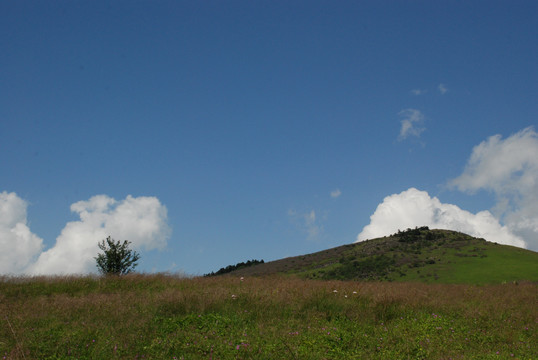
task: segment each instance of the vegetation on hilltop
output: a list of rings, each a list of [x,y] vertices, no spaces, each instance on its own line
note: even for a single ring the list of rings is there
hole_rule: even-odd
[[[208,274],[203,275],[206,276],[213,276],[226,274],[237,270],[264,263],[264,259],[260,260],[252,259],[254,260],[249,260],[246,262],[242,262],[238,263],[235,265],[229,265],[220,269],[216,272],[212,272]]]

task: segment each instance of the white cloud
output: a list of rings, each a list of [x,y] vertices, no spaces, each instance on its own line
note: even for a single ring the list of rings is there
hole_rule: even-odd
[[[336,189],[332,191],[331,192],[330,194],[331,198],[338,198],[342,194],[340,190],[341,189]]]
[[[450,181],[449,185],[462,191],[471,193],[481,190],[487,190],[492,192],[496,195],[497,204],[494,210],[511,231],[526,239],[530,248],[538,251],[538,135],[531,126],[503,140],[500,135],[492,136],[474,148],[463,173],[458,177]]]
[[[158,249],[163,249],[171,232],[167,224],[167,208],[155,197],[133,197],[129,195],[126,199],[119,201],[105,195],[97,195],[86,201],[82,201],[72,204],[71,210],[79,215],[80,220],[67,223],[52,248],[42,253],[34,264],[28,268],[28,272],[34,274],[52,274],[85,273],[95,271],[95,257],[99,251],[97,243],[109,236],[116,240],[131,240],[133,248]]]
[[[43,247],[43,240],[31,232],[27,224],[27,202],[20,198],[14,193],[9,193],[5,191],[0,194],[0,273],[5,274],[11,273],[16,274],[21,273],[35,258],[41,251]]]
[[[317,237],[320,233],[321,229],[320,225],[316,222],[316,214],[314,210],[311,210],[311,212],[306,214],[304,214],[305,226],[309,238],[313,239]]]
[[[322,232],[323,228],[316,214],[315,209],[305,213],[297,213],[297,211],[290,209],[288,211],[288,215],[292,221],[300,230],[306,233],[309,240],[317,240]]]
[[[448,89],[445,84],[442,83],[438,85],[438,89],[441,94],[443,95],[447,93],[448,91]]]
[[[492,136],[473,148],[472,153],[462,174],[458,177],[449,181],[448,186],[470,194],[482,190],[490,191],[496,196],[496,204],[491,212],[487,210],[474,214],[461,209],[455,205],[441,203],[436,197],[432,198],[425,192],[411,188],[404,192],[386,197],[371,217],[371,221],[358,236],[358,241],[393,233],[400,229],[411,228],[422,225],[445,228],[464,232],[474,236],[482,237],[490,241],[538,250],[538,135],[532,127],[528,127],[505,139],[498,135]]]
[[[419,137],[421,133],[426,129],[420,125],[423,125],[424,116],[419,110],[408,108],[410,109],[405,109],[399,112],[399,115],[404,118],[401,121],[401,126],[400,133],[398,139],[403,140],[410,136],[414,136]]]
[[[522,238],[512,233],[506,226],[502,226],[494,216],[488,211],[481,211],[476,214],[460,209],[457,205],[443,203],[436,197],[430,197],[429,193],[411,188],[398,194],[394,194],[387,197],[378,206],[374,213],[370,218],[370,224],[364,227],[362,231],[357,237],[357,241],[380,237],[391,234],[404,229],[424,226],[459,231],[494,242],[524,247],[525,243]]]
[[[449,183],[462,191],[474,191],[482,189],[491,190],[500,195],[523,191],[528,193],[535,189],[538,184],[538,134],[530,126],[504,140],[500,135],[492,136],[478,145],[474,147],[470,158],[462,175]]]
[[[167,221],[167,210],[156,197],[136,197],[128,196],[124,200],[118,201],[105,195],[95,196],[86,201],[82,201],[72,204],[71,210],[79,215],[80,220],[67,223],[53,247],[43,252],[43,241],[28,229],[26,215],[27,203],[14,193],[2,192],[0,196],[0,273],[25,274],[72,274],[92,272],[96,271],[94,258],[99,251],[97,243],[109,236],[117,240],[128,240],[132,242],[132,247],[139,249],[161,249],[165,247],[170,231]]]
[[[422,95],[428,92],[427,91],[427,90],[418,89],[415,89],[411,90],[411,92],[413,95],[419,96],[417,95]]]

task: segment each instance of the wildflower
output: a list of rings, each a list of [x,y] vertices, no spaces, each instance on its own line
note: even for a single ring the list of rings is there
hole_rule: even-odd
[[[335,288],[335,290],[333,290],[333,293],[337,293],[338,292]]]
[[[357,294],[357,291],[353,291],[353,294]]]
[[[241,282],[244,281],[244,277],[240,277],[240,280]]]
[[[238,297],[234,294],[233,293],[231,297],[233,298],[231,299],[235,299]]]

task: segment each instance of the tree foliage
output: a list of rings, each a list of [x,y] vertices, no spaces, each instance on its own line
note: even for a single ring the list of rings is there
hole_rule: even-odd
[[[203,275],[206,276],[211,276],[222,275],[243,268],[253,266],[259,264],[264,264],[264,259],[260,260],[252,259],[254,260],[249,260],[246,262],[242,262],[238,263],[235,265],[228,265],[227,267],[219,269],[217,272],[212,272],[208,274]]]
[[[96,265],[100,273],[107,275],[124,275],[129,273],[134,270],[140,257],[140,255],[135,251],[129,249],[130,242],[126,240],[122,243],[119,241],[115,241],[109,236],[106,240],[102,240],[97,246],[104,252],[99,254],[95,259],[97,263]]]

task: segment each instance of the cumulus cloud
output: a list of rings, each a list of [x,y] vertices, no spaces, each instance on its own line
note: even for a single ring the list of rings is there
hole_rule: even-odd
[[[422,125],[424,120],[424,116],[419,110],[408,108],[410,109],[405,109],[399,112],[400,118],[402,116],[400,133],[398,138],[400,141],[405,139],[410,136],[414,136],[419,137],[421,133],[426,129]]]
[[[505,139],[498,135],[492,136],[475,147],[462,174],[449,182],[449,186],[464,192],[473,193],[480,190],[490,191],[496,196],[497,204],[494,210],[511,231],[528,240],[529,249],[538,250],[538,135],[532,127],[528,127]]]
[[[338,198],[342,194],[340,190],[341,189],[336,189],[332,191],[331,192],[330,194],[331,198]]]
[[[27,223],[27,202],[19,197],[13,192],[9,193],[5,191],[0,194],[0,273],[5,274],[14,274],[21,273],[35,258],[42,251],[43,245],[43,240],[31,232]]]
[[[442,83],[438,85],[438,89],[441,94],[443,95],[447,93],[448,91],[448,89],[445,84]]]
[[[370,224],[366,226],[358,236],[357,241],[380,237],[394,233],[400,230],[422,226],[460,231],[476,237],[481,237],[493,242],[524,247],[525,243],[522,238],[512,233],[508,227],[501,225],[497,219],[488,211],[482,211],[475,214],[462,209],[455,205],[443,203],[436,197],[431,197],[427,192],[418,190],[413,187],[400,193],[387,196],[370,217]]]
[[[52,274],[85,273],[93,271],[95,267],[95,257],[99,251],[97,243],[109,236],[117,240],[122,240],[126,239],[132,242],[133,248],[156,249],[161,249],[165,246],[170,233],[167,223],[167,208],[155,197],[133,197],[129,195],[124,200],[118,201],[105,195],[97,195],[86,201],[80,201],[71,205],[71,211],[79,215],[80,220],[67,223],[52,248],[42,253],[34,264],[28,268],[28,272],[34,274]]]
[[[504,139],[499,135],[492,136],[473,148],[471,155],[462,174],[448,182],[448,187],[472,194],[481,190],[488,191],[495,195],[496,204],[491,211],[487,210],[474,214],[461,209],[455,205],[442,203],[435,197],[431,198],[428,193],[412,188],[399,194],[394,194],[385,198],[371,217],[371,221],[358,236],[358,241],[390,234],[402,229],[425,225],[435,228],[444,228],[460,231],[495,242],[538,250],[538,135],[533,127],[528,127]]]
[[[14,193],[2,192],[0,196],[0,273],[24,274],[75,274],[95,272],[95,257],[99,251],[97,243],[109,236],[117,240],[130,240],[134,249],[163,249],[171,232],[167,222],[167,209],[156,197],[136,197],[128,196],[120,202],[105,195],[95,196],[86,201],[80,201],[71,205],[71,211],[79,215],[79,220],[67,223],[58,237],[54,246],[43,252],[43,240],[31,232],[27,224],[26,210],[28,204]]]

